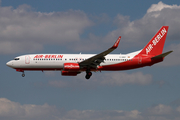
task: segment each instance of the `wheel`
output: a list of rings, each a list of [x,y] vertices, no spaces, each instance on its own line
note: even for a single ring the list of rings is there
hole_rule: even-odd
[[[90,76],[92,76],[92,72],[90,72],[86,73]]]
[[[92,72],[86,72],[86,74],[85,78],[88,79],[92,76]]]
[[[86,75],[85,78],[88,79],[91,77],[88,75]]]
[[[25,77],[25,74],[23,72],[22,77]]]

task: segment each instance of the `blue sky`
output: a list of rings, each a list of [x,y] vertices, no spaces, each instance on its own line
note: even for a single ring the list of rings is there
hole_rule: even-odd
[[[180,119],[180,97],[179,93],[180,77],[179,73],[180,57],[180,33],[180,1],[174,0],[167,0],[161,1],[153,0],[149,1],[139,0],[136,1],[132,0],[116,0],[112,1],[104,0],[95,1],[89,0],[85,1],[81,0],[71,1],[51,0],[1,0],[0,13],[0,69],[1,73],[0,84],[0,119],[5,120],[25,120],[50,120],[67,120],[71,119],[80,120],[138,120],[152,120],[156,119],[161,120],[173,120]],[[76,77],[63,77],[59,71],[42,72],[36,71],[26,71],[26,78],[22,78],[20,73],[6,66],[5,63],[17,56],[24,54],[37,53],[98,53],[110,47],[121,34],[122,38],[119,47],[112,53],[127,53],[142,49],[153,36],[163,25],[168,25],[169,29],[165,46],[164,52],[171,50],[175,51],[167,56],[163,62],[152,66],[128,71],[102,72],[93,73],[91,79],[87,81],[84,77],[85,73],[80,74]]]

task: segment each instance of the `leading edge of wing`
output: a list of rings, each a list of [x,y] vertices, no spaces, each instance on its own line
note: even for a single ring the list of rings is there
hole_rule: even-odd
[[[83,67],[87,66],[91,67],[91,63],[92,65],[96,65],[96,66],[100,64],[100,63],[104,61],[105,57],[103,57],[110,53],[118,47],[121,37],[120,35],[119,37],[116,41],[112,47],[105,51],[95,55],[96,56],[93,56],[79,63],[80,66]]]

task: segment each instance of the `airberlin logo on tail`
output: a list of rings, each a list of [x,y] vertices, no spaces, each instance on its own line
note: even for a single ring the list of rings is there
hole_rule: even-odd
[[[151,41],[153,42],[149,44],[146,49],[146,54],[148,54],[152,51],[153,47],[155,47],[161,39],[162,37],[163,39],[163,37],[167,32],[165,28],[164,27],[161,31],[161,32],[158,33],[160,34],[156,34],[158,35],[154,38],[155,39]]]

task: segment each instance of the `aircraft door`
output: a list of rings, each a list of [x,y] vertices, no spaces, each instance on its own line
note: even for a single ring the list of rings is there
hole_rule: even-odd
[[[30,64],[30,56],[25,56],[25,64]]]
[[[138,63],[139,65],[142,64],[142,57],[140,55],[138,58]]]

